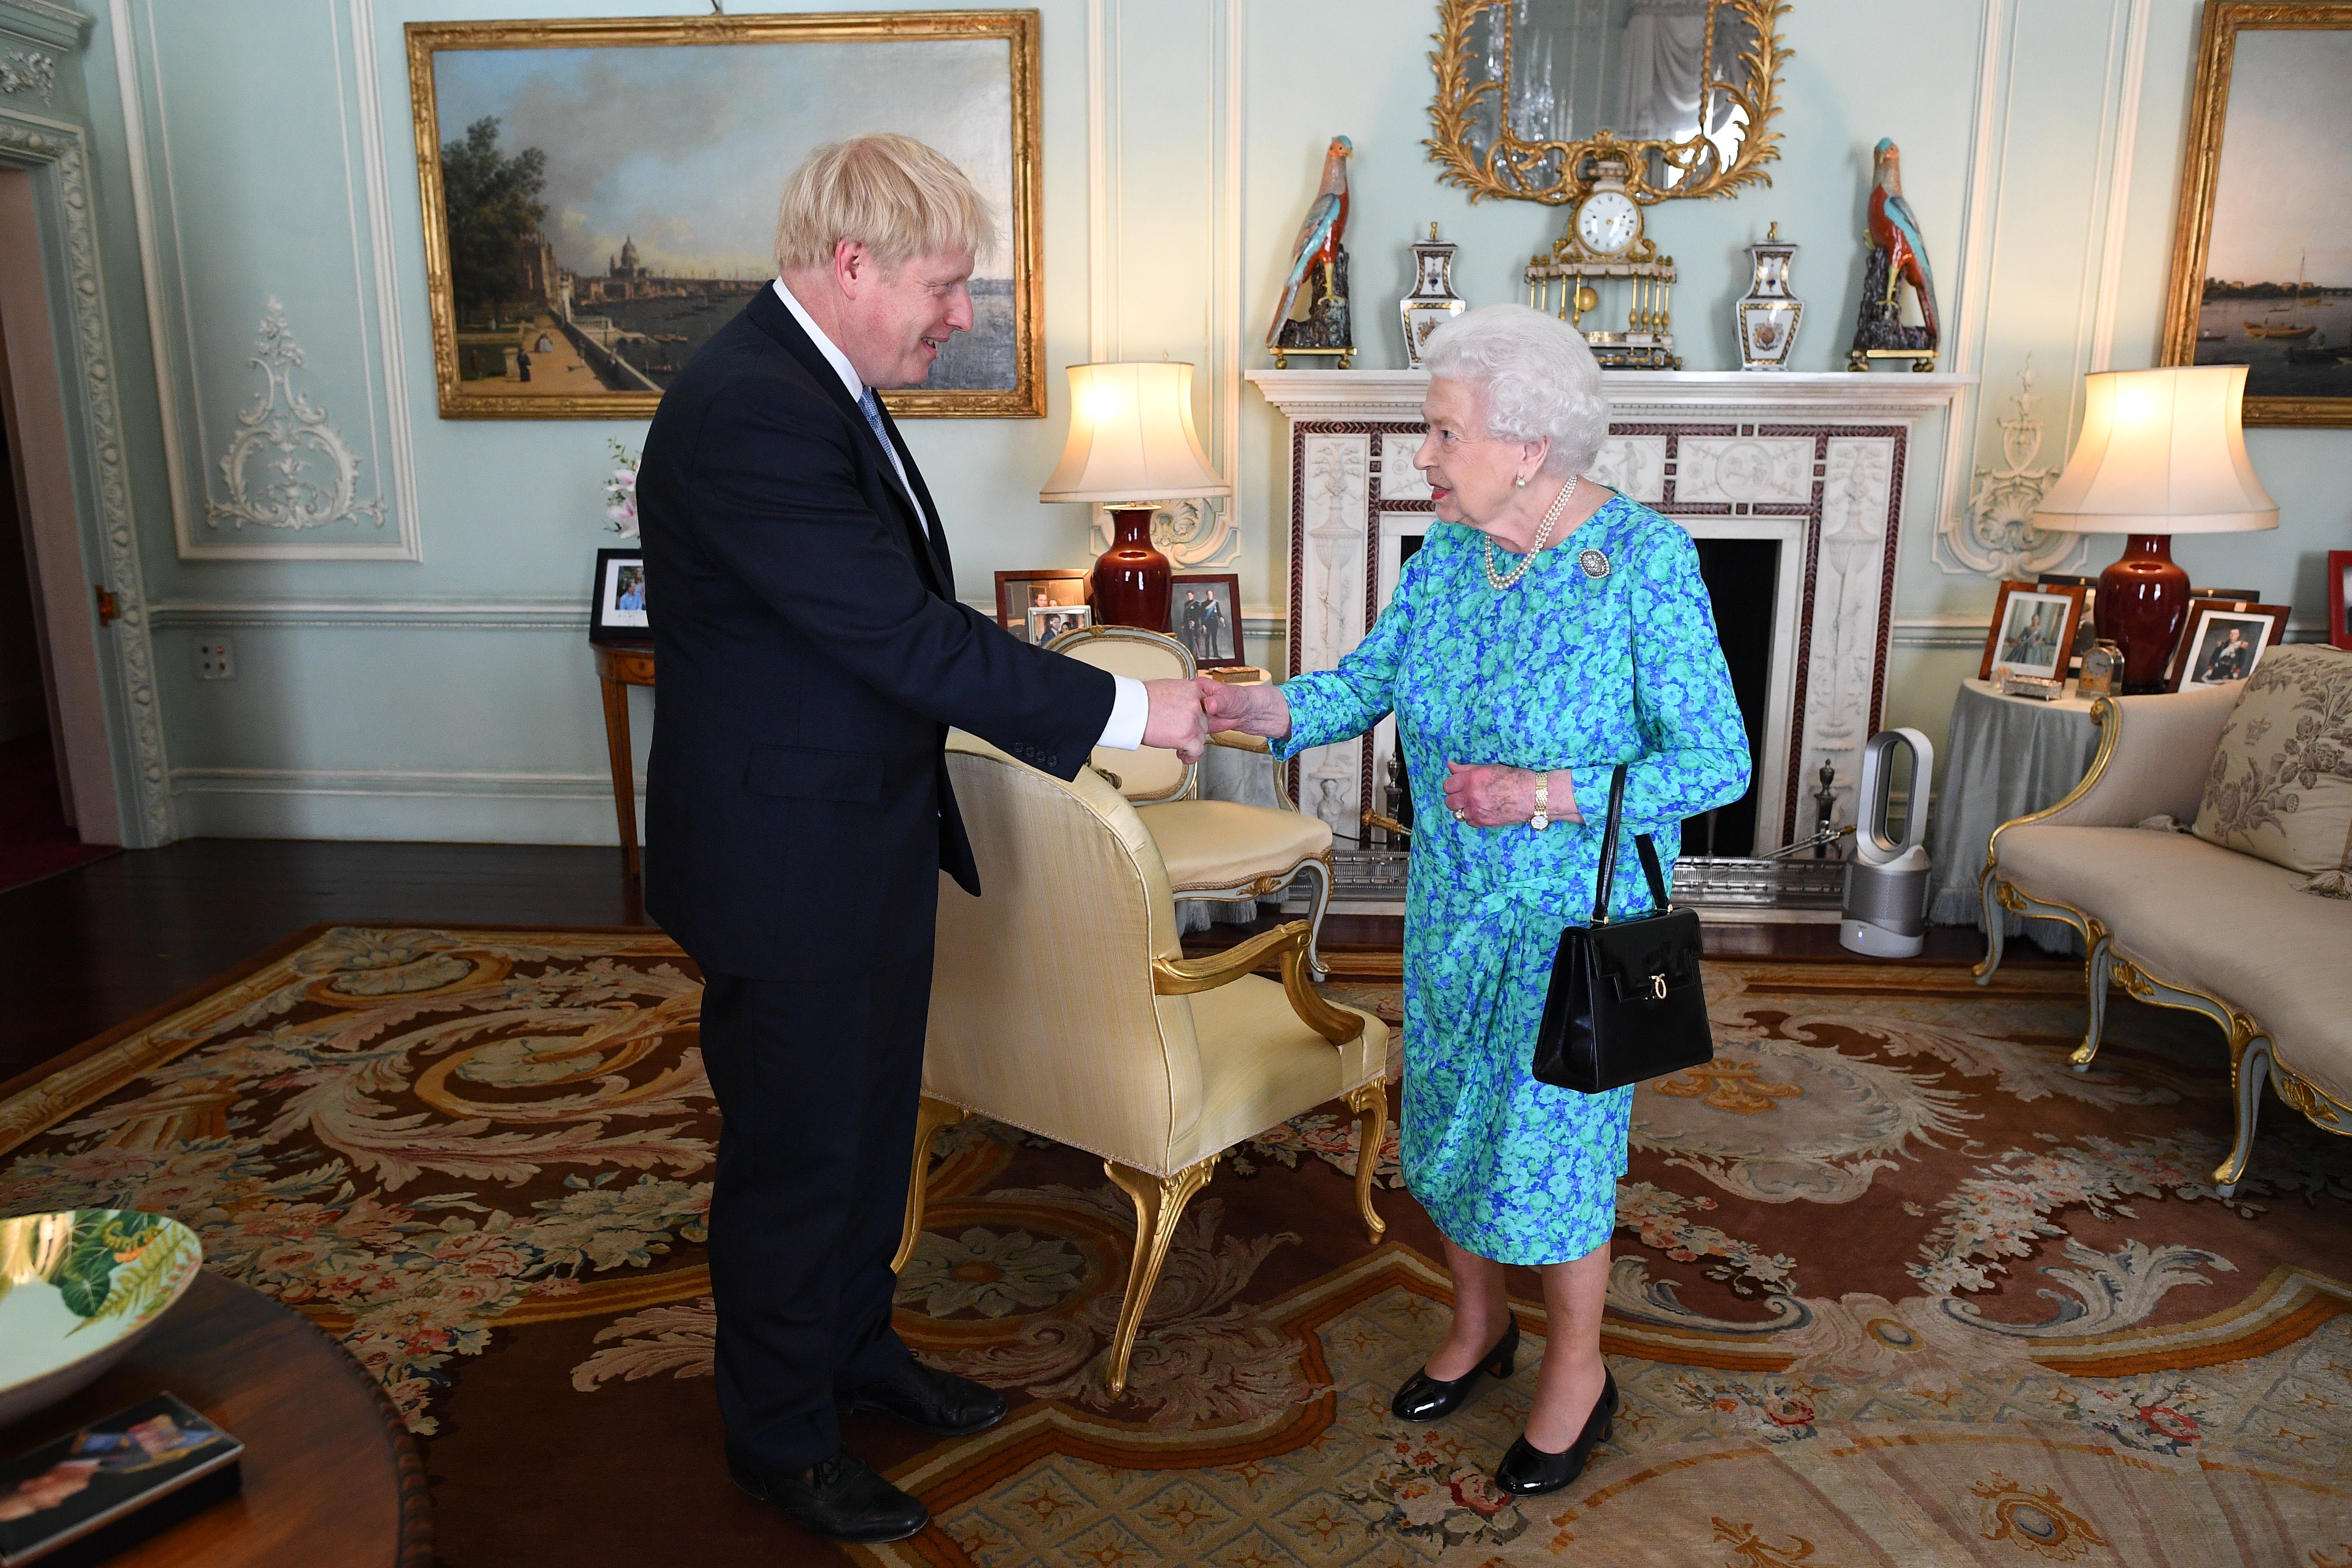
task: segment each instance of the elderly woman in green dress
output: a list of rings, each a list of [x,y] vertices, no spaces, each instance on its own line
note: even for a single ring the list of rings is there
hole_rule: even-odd
[[[1337,668],[1258,688],[1202,683],[1214,723],[1276,739],[1282,757],[1360,736],[1393,710],[1415,803],[1405,936],[1402,1154],[1406,1183],[1441,1232],[1455,1293],[1452,1330],[1391,1404],[1402,1420],[1433,1421],[1459,1408],[1484,1378],[1511,1375],[1519,1339],[1505,1297],[1505,1264],[1539,1268],[1549,1313],[1548,1341],[1527,1429],[1497,1465],[1496,1483],[1511,1493],[1549,1492],[1570,1482],[1609,1431],[1618,1395],[1599,1348],[1617,1182],[1626,1166],[1632,1089],[1591,1096],[1538,1082],[1529,1068],[1559,933],[1591,916],[1611,770],[1630,763],[1612,917],[1643,913],[1649,901],[1633,839],[1646,831],[1671,868],[1683,819],[1740,798],[1750,782],[1749,751],[1691,538],[1674,522],[1581,475],[1594,462],[1609,422],[1600,372],[1580,334],[1554,318],[1517,305],[1467,311],[1431,337],[1425,439],[1413,459],[1431,487],[1436,518],[1373,628]]]

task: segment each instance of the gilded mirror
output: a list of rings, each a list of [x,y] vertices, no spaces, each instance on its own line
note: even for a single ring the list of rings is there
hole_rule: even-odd
[[[1577,198],[1590,177],[1591,160],[1605,146],[1627,153],[1629,193],[1641,202],[1727,195],[1751,182],[1770,183],[1760,166],[1777,158],[1778,133],[1771,129],[1779,72],[1788,54],[1777,29],[1789,0],[1441,0],[1431,151],[1445,179],[1474,195],[1561,204]]]

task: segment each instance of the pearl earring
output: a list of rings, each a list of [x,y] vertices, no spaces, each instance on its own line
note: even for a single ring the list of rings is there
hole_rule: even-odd
[[[1528,481],[1524,477],[1515,478],[1515,486],[1517,488],[1525,488]]]

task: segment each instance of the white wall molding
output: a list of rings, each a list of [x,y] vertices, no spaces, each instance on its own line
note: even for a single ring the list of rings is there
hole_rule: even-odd
[[[1958,291],[1952,304],[1953,328],[1945,362],[1976,380],[1984,371],[1987,310],[2000,216],[2000,196],[2006,149],[2015,17],[2010,0],[1985,0],[1976,73],[1970,149],[1966,169]],[[1958,399],[1947,422],[1940,489],[1933,513],[1939,529],[1961,509],[1979,440],[1980,400],[1972,394]],[[1937,560],[1947,573],[1966,570]]]
[[[177,810],[190,836],[412,841],[433,840],[593,845],[618,843],[611,780],[607,773],[227,768],[178,768],[171,779]],[[639,775],[635,784],[641,813],[646,782]]]
[[[157,630],[317,627],[424,630],[516,630],[584,633],[590,622],[587,609],[576,601],[498,600],[388,602],[381,601],[176,601],[155,605],[148,611],[148,624]]]
[[[2154,0],[2128,0],[2120,83],[2113,117],[2114,137],[2106,172],[2107,192],[2101,241],[2101,260],[2086,369],[2095,373],[2112,369],[2116,318],[2123,268],[2140,108]]]
[[[378,306],[378,345],[392,462],[379,473],[379,486],[389,492],[397,519],[404,560],[423,560],[414,451],[415,441],[406,377],[399,285],[392,239],[394,224],[385,142],[388,132],[382,109],[373,0],[349,0],[362,170],[367,197],[371,256]],[[358,245],[354,227],[355,266]]]

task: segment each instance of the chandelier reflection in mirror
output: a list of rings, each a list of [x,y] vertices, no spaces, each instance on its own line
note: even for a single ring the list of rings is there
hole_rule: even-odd
[[[1750,183],[1770,183],[1761,166],[1778,157],[1775,93],[1787,50],[1777,29],[1789,0],[1440,0],[1430,150],[1445,181],[1486,196],[1563,204],[1583,194],[1597,154],[1613,152],[1629,164],[1624,187],[1640,203],[1729,194]]]

